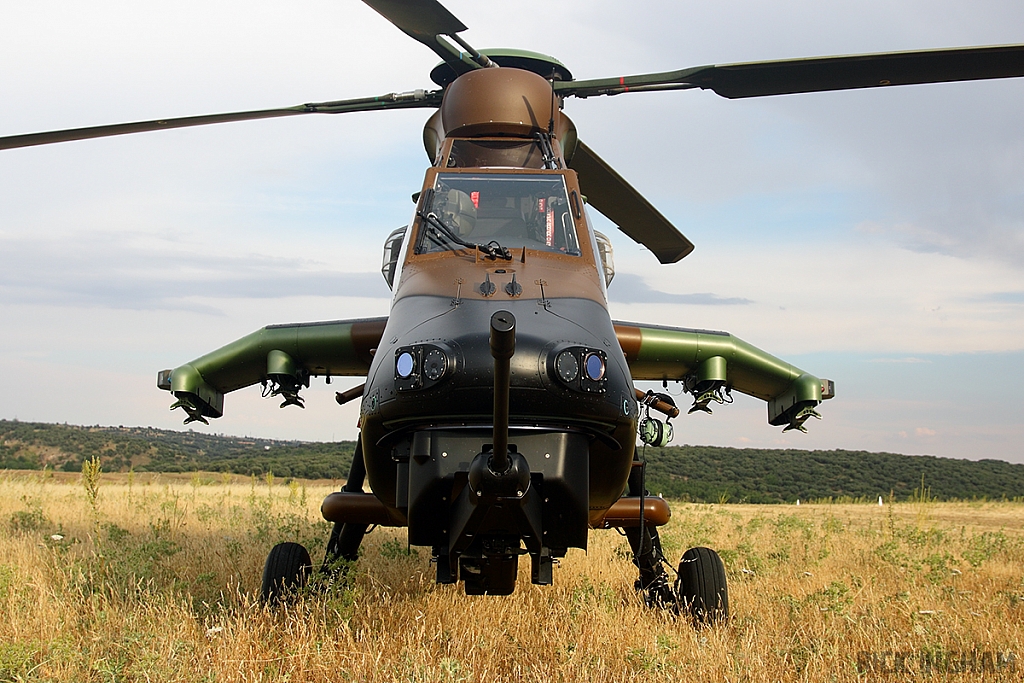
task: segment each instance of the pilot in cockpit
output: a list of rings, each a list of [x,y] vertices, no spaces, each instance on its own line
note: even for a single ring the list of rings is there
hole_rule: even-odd
[[[526,247],[579,255],[574,227],[565,197],[553,193],[564,189],[561,178],[556,176],[533,178],[521,176],[496,178],[475,176],[467,177],[448,176],[438,184],[432,210],[459,239],[482,244],[496,242],[505,247]]]

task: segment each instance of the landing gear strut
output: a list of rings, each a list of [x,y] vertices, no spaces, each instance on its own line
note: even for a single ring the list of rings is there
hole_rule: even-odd
[[[368,528],[366,524],[342,523],[334,523],[328,543],[322,571],[328,575],[337,573],[341,562],[353,562],[357,559],[359,548]],[[346,484],[341,488],[344,492],[361,493],[366,474],[361,438],[358,438]]]
[[[671,584],[663,566],[667,562],[662,552],[660,539],[656,526],[646,524],[640,527],[626,528],[625,532],[634,556],[634,563],[639,571],[639,577],[633,587],[642,592],[646,606],[673,610],[677,613],[688,613],[696,625],[712,625],[728,619],[728,595],[724,565],[718,554],[712,549],[704,547],[691,548],[684,553],[678,568],[676,581]],[[642,466],[633,468],[628,481],[630,496],[650,495],[643,487]]]
[[[261,594],[265,603],[277,604],[307,585],[313,572],[312,562],[307,549],[298,543],[289,542],[276,545],[271,551],[265,563]],[[324,576],[335,577],[344,572],[344,563],[357,560],[359,547],[369,525],[348,523],[335,523],[327,546],[325,558],[320,571]],[[361,492],[366,473],[362,450],[361,441],[357,441],[350,472],[343,490],[350,492]]]
[[[646,524],[640,527],[626,528],[625,532],[634,556],[634,564],[638,567],[639,577],[634,585],[635,589],[643,593],[645,603],[650,607],[673,608],[677,601],[662,564],[664,560],[657,527]],[[643,487],[643,475],[642,466],[634,466],[628,480],[629,496],[650,495]]]

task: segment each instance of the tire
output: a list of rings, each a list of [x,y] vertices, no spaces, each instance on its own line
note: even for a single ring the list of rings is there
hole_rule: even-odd
[[[263,573],[261,594],[265,603],[276,604],[289,596],[293,596],[295,592],[305,586],[312,570],[311,558],[305,547],[298,543],[286,542],[274,546],[267,558]]]
[[[704,547],[696,547],[688,550],[684,554],[679,565],[676,592],[684,610],[688,610],[697,625],[712,625],[726,621],[728,617],[728,596],[724,564],[719,556],[714,550]]]

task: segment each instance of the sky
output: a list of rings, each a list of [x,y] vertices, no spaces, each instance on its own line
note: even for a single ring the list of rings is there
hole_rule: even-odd
[[[609,290],[611,314],[619,320],[724,330],[837,385],[837,393],[803,435],[770,427],[763,402],[740,395],[734,404],[675,420],[676,444],[864,450],[1024,461],[1024,129],[1024,79],[729,100],[705,91],[631,94],[566,102],[583,140],[640,190],[697,245],[682,262],[666,267],[604,220],[598,227],[614,241],[617,275]],[[182,429],[168,394],[155,389],[156,371],[182,364],[267,324],[387,315],[390,293],[379,271],[382,243],[391,230],[407,223],[428,162],[419,139],[427,111],[411,111],[283,118],[0,151],[0,357],[6,389],[0,393],[0,419]],[[0,3],[0,135],[148,119],[274,107],[432,87],[427,74],[438,58],[356,0],[139,3],[87,2]],[[448,0],[445,5],[470,28],[462,36],[475,47],[515,47],[553,54],[579,78],[610,77],[700,65],[824,55],[1024,42],[1024,6],[1017,0],[780,1],[766,2],[583,1],[491,3]],[[355,438],[356,407],[335,405],[332,392],[359,384],[359,378],[338,378],[307,390],[307,409],[280,409],[254,387],[226,396],[224,417],[196,430],[311,441]]]

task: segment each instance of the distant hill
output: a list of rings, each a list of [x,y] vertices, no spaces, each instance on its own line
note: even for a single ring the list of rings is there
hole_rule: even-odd
[[[739,449],[704,446],[646,448],[648,490],[665,496],[700,502],[731,502],[772,503],[829,498],[875,499],[893,492],[897,499],[908,499],[920,488],[922,477],[930,495],[938,499],[1024,498],[1024,465],[995,460],[978,461],[855,451],[804,451],[792,449]],[[355,442],[322,443],[234,437],[189,430],[184,432],[134,427],[88,427],[0,420],[0,469],[56,469],[79,471],[83,460],[98,453],[106,471],[149,471],[172,472],[206,471],[257,474],[271,472],[280,477],[323,478],[341,479],[347,475]]]
[[[977,461],[960,459],[840,450],[806,451],[791,449],[741,449],[699,446],[646,448],[648,490],[668,497],[707,502],[726,500],[731,502],[772,503],[829,498],[846,498],[875,500],[892,492],[898,500],[910,499],[921,486],[922,476],[927,494],[940,500],[1024,498],[1024,465],[989,459]]]
[[[79,426],[0,420],[0,469],[40,469],[45,465],[52,469],[79,471],[84,459],[99,454],[105,471],[128,471],[188,472],[196,470],[247,474],[273,472],[276,476],[310,478],[344,478],[348,472],[356,442],[319,443],[227,436],[195,431],[176,431],[137,427]]]

